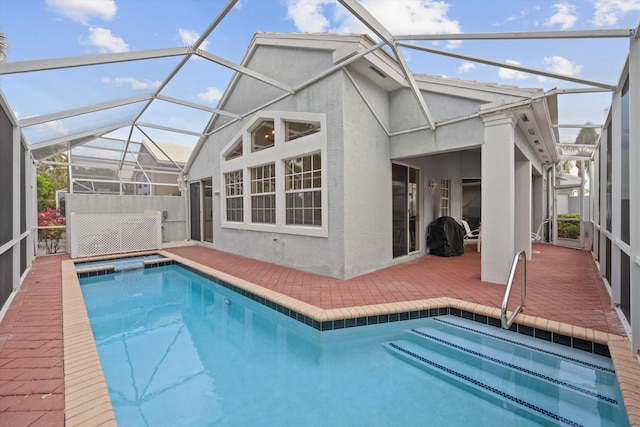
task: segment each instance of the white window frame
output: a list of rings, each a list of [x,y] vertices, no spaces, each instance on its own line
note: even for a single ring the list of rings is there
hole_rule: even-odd
[[[328,237],[327,147],[327,127],[325,114],[275,111],[262,111],[255,114],[252,119],[231,140],[220,152],[220,166],[221,182],[225,182],[224,175],[228,172],[243,170],[245,190],[243,196],[244,222],[226,221],[226,197],[221,197],[221,227],[225,228],[299,235],[319,237]],[[322,205],[321,218],[321,226],[286,224],[285,167],[285,160],[309,155],[320,153],[321,163],[321,201]],[[246,185],[250,185],[251,168],[274,162],[276,175],[276,224],[251,223],[251,193]],[[255,152],[251,151],[251,132],[263,120],[274,120],[275,140],[273,146]],[[320,122],[320,131],[285,143],[284,121],[305,122]],[[239,140],[243,141],[243,156],[227,160],[227,155],[235,149]]]
[[[440,216],[450,216],[451,212],[450,207],[450,179],[442,178],[440,180]]]
[[[253,204],[253,199],[258,198],[264,201],[269,200],[273,195],[274,205],[277,192],[276,174],[274,162],[263,165],[257,165],[249,168],[250,173],[249,180],[249,189],[251,193],[251,218],[249,219],[252,223],[265,224],[275,224],[277,220],[278,212],[277,206],[273,206],[273,221],[258,221],[254,219],[254,213],[257,214],[262,211],[262,216],[265,216],[265,212],[272,210],[271,207],[267,207],[263,206],[259,208]],[[254,170],[261,171],[262,177],[254,177]],[[270,187],[273,179],[273,188],[268,190],[264,187]],[[268,170],[272,175],[265,176]],[[260,190],[257,189],[258,186]]]
[[[228,220],[229,215],[226,209],[227,203],[230,199],[242,199],[244,204],[244,196],[246,185],[245,181],[244,172],[241,168],[240,170],[230,171],[224,174],[223,173],[224,183],[224,190],[223,197],[225,205],[225,210],[222,212],[225,216],[224,220],[230,222],[244,222],[244,205],[242,211],[243,221],[232,221]],[[229,175],[239,173],[241,181],[234,180],[234,182],[230,183],[226,180]],[[235,194],[238,187],[240,194]],[[230,190],[233,194],[228,194]]]
[[[285,221],[287,225],[297,225],[299,224],[289,222],[289,212],[293,212],[294,218],[296,212],[300,212],[303,217],[305,217],[305,211],[311,210],[312,218],[316,218],[315,214],[316,206],[289,207],[287,201],[288,196],[302,196],[303,200],[305,195],[309,194],[314,201],[314,195],[317,191],[321,191],[321,187],[314,186],[316,174],[319,172],[321,181],[322,176],[321,163],[322,158],[320,153],[311,153],[307,155],[290,159],[285,159],[285,180],[290,179],[294,182],[299,181],[300,187],[291,186],[291,188],[287,188],[287,183],[285,182],[285,212],[286,216]],[[286,168],[286,163],[296,159],[307,159],[308,157],[311,161],[311,168],[305,171],[304,166],[300,172],[292,172],[288,174]],[[313,168],[313,160],[316,155],[320,156],[320,170]],[[310,187],[304,187],[305,175],[309,175]],[[321,206],[319,211],[322,211]],[[323,221],[320,216],[320,221]]]

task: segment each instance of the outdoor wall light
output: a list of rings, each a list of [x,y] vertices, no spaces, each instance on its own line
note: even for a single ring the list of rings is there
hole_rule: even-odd
[[[429,183],[429,187],[431,191],[432,195],[434,193],[437,186],[437,181],[433,178],[432,178]]]

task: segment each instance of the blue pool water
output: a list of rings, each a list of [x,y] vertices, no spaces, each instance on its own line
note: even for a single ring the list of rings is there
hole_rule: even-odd
[[[612,365],[608,358],[517,335],[515,344],[513,333],[451,316],[406,321],[321,332],[239,295],[177,265],[81,279],[81,285],[117,421],[121,426],[264,426],[285,425],[308,426],[411,426],[582,425],[623,426],[628,424]]]

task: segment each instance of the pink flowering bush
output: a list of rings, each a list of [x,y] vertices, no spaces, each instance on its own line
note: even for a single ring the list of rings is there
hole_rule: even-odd
[[[61,240],[65,233],[65,228],[48,228],[39,230],[39,239],[45,243],[47,254],[57,253]],[[65,226],[66,222],[65,218],[60,215],[60,209],[46,208],[38,213],[38,227]]]

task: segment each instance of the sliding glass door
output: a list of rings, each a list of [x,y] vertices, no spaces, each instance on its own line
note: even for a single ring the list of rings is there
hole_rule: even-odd
[[[200,204],[200,200],[201,202],[200,181],[190,183],[190,222],[191,240],[197,241],[201,241],[201,223],[200,219],[201,211]]]
[[[418,231],[419,223],[419,173],[418,169],[398,164],[392,164],[392,222],[393,244],[393,257],[399,257],[419,250],[419,235]]]
[[[213,189],[212,178],[203,180],[190,183],[190,206],[191,240],[213,243]]]
[[[203,241],[213,243],[213,187],[212,180],[210,178],[202,181],[203,199],[203,225],[204,235]]]

